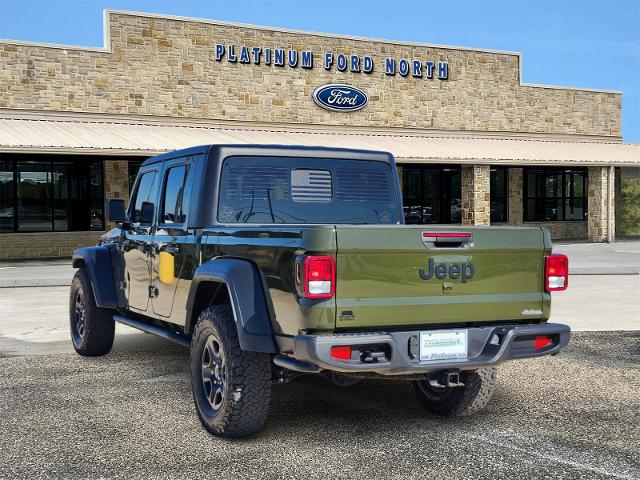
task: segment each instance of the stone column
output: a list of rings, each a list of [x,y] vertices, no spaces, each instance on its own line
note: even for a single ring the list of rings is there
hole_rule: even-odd
[[[490,169],[489,165],[471,165],[462,167],[461,178],[462,214],[462,225],[467,226],[490,225]]]
[[[614,175],[609,176],[613,169],[608,167],[589,167],[588,172],[588,229],[587,236],[589,242],[605,242],[609,240],[614,241],[613,232],[609,230],[615,223],[613,208],[614,202]]]
[[[103,172],[105,203],[105,220],[106,218],[106,200],[112,198],[120,198],[127,202],[129,198],[129,188],[128,161],[124,160],[105,160],[103,164]],[[106,221],[106,230],[116,227],[114,223]]]
[[[523,182],[523,168],[509,167],[507,176],[508,196],[507,202],[508,204],[508,224],[513,225],[521,225],[523,222],[523,213],[524,209],[523,198],[524,187]]]
[[[615,168],[615,191],[614,195],[615,200],[614,204],[615,220],[615,227],[614,236],[619,232],[621,232],[621,222],[622,214],[621,216],[622,202],[622,176],[620,168]]]

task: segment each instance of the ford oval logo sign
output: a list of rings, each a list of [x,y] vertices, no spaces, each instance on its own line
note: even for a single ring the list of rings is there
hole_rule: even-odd
[[[328,110],[337,111],[354,111],[362,108],[368,103],[368,98],[366,94],[359,89],[349,85],[341,84],[331,84],[318,87],[313,94],[314,101],[320,106]]]

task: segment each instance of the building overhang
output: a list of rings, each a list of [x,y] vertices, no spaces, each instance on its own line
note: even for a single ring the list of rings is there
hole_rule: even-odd
[[[640,167],[640,145],[619,143],[616,138],[597,137],[475,132],[452,132],[415,129],[286,124],[261,124],[250,122],[191,120],[170,117],[122,116],[73,113],[40,112],[0,109],[0,153],[57,153],[87,155],[125,155],[148,156],[201,144],[271,144],[340,147],[388,151],[394,155],[399,163],[431,163],[488,164],[522,166],[535,165]]]

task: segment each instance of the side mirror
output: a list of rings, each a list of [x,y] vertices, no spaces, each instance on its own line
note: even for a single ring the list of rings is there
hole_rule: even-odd
[[[155,208],[153,202],[142,202],[141,209],[141,213],[140,224],[150,224],[153,222],[154,212]]]
[[[117,223],[124,222],[126,219],[125,204],[124,200],[120,199],[108,199],[107,206],[107,216],[108,220]]]

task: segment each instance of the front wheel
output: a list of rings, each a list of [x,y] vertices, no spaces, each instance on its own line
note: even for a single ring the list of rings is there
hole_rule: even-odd
[[[113,318],[114,312],[109,309],[98,307],[95,301],[93,288],[85,269],[81,268],[76,272],[71,284],[69,312],[70,316],[70,331],[73,345],[76,352],[83,356],[101,356],[109,353],[113,345],[115,332],[115,322]]]
[[[194,401],[198,416],[205,429],[214,435],[222,437],[242,437],[254,434],[262,428],[268,414],[271,391],[271,354],[243,351],[240,347],[233,317],[230,307],[225,305],[206,308],[200,315],[192,336],[191,349],[191,379]]]
[[[484,408],[488,403],[495,388],[497,373],[497,368],[484,368],[473,371],[462,371],[460,377],[465,386],[453,387],[433,387],[427,379],[414,382],[416,395],[419,403],[430,413],[441,416],[468,416]]]

